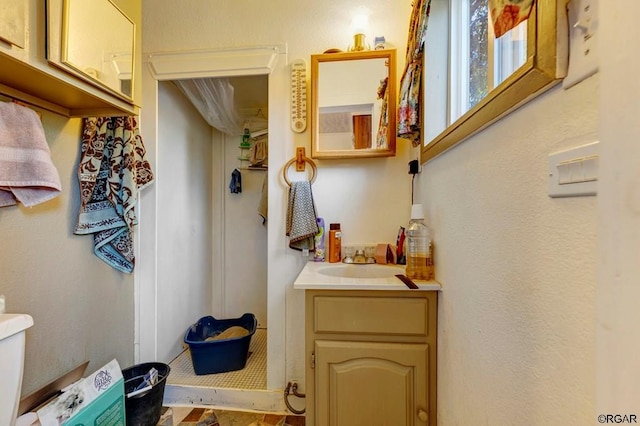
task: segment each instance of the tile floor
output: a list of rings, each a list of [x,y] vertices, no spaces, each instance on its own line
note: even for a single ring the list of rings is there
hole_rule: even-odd
[[[165,407],[158,426],[305,426],[305,420],[304,416],[296,416],[234,411],[212,409],[185,407]]]
[[[245,368],[240,370],[223,373],[204,375],[195,375],[190,353],[188,349],[184,351],[175,359],[170,363],[171,371],[167,379],[167,385],[195,386],[213,388],[259,389],[266,389],[267,363],[267,329],[257,329],[251,340],[249,350],[249,354]]]
[[[170,363],[171,371],[167,379],[167,386],[173,385],[214,388],[255,389],[266,389],[266,363],[267,329],[257,329],[250,343],[249,354],[245,368],[241,370],[209,375],[195,375],[189,351],[186,350]],[[173,407],[163,407],[163,414],[157,426],[305,426],[305,416],[290,416],[251,412],[198,408],[190,406],[175,406]]]

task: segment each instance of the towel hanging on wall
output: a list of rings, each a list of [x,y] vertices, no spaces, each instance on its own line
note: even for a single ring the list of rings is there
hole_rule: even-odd
[[[296,250],[306,250],[315,251],[314,238],[319,231],[317,223],[317,215],[311,189],[311,182],[306,180],[292,182],[289,191],[288,204],[286,222],[286,235],[290,238],[289,247]]]
[[[40,119],[35,111],[13,102],[0,102],[0,207],[15,205],[18,201],[28,208],[58,196],[61,191],[61,184],[58,172],[51,159],[50,151]]]
[[[78,177],[80,186],[81,204],[75,234],[94,234],[94,253],[101,259],[114,268],[126,273],[131,273],[135,265],[132,227],[137,224],[135,208],[137,202],[138,192],[153,181],[153,175],[139,131],[136,117],[91,117],[83,119],[82,154],[78,170]]]
[[[249,149],[249,164],[252,166],[259,166],[266,165],[268,154],[268,143],[264,140],[259,140],[254,142],[253,146]]]
[[[234,169],[231,175],[230,183],[229,184],[230,192],[233,193],[242,193],[241,175],[240,171],[238,169]]]

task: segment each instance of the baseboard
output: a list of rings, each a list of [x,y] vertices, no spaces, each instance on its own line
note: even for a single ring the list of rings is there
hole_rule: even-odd
[[[183,406],[206,407],[229,410],[262,412],[266,413],[283,414],[290,414],[288,411],[284,402],[284,390],[261,390],[199,387],[191,386],[174,385],[166,384],[164,394],[163,405],[168,406]]]

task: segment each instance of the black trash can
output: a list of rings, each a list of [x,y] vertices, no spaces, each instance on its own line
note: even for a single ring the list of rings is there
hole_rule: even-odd
[[[155,426],[160,419],[163,402],[164,390],[167,376],[169,375],[170,368],[167,364],[154,362],[149,362],[135,365],[124,369],[122,371],[125,382],[125,399],[126,421],[127,426]],[[155,368],[158,372],[158,382],[148,391],[134,395],[128,398],[126,395],[134,391],[138,385],[142,383],[145,375],[152,369],[150,368]]]

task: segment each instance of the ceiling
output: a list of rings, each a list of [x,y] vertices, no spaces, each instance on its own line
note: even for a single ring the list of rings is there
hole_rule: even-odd
[[[255,75],[253,76],[244,76],[230,77],[229,80],[234,88],[234,101],[238,109],[264,109],[265,116],[268,105],[268,75]]]

